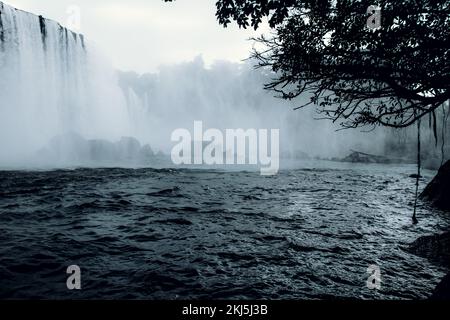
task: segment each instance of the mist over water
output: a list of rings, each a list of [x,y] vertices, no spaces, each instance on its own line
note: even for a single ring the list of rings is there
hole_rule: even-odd
[[[345,156],[351,148],[374,153],[383,153],[385,149],[387,129],[378,129],[369,133],[356,130],[335,131],[340,127],[326,120],[317,121],[313,118],[320,117],[312,107],[295,111],[294,107],[304,104],[306,100],[285,101],[274,97],[274,93],[263,89],[263,85],[274,76],[265,70],[254,70],[252,61],[239,64],[224,61],[218,62],[207,68],[200,56],[190,62],[161,67],[158,73],[140,75],[133,72],[117,72],[89,41],[54,22],[1,4],[1,8],[0,95],[0,165],[17,166],[44,164],[55,167],[82,164],[78,156],[80,147],[76,145],[83,139],[94,139],[101,142],[102,150],[107,143],[119,141],[124,136],[137,138],[141,145],[149,144],[153,150],[169,154],[173,144],[170,140],[171,133],[178,128],[193,129],[194,120],[203,121],[205,128],[229,129],[280,129],[280,146],[282,155],[304,152],[310,156],[330,157]],[[63,147],[44,157],[35,155],[52,148],[52,140],[56,137]]]
[[[28,157],[48,143],[51,138],[69,132],[75,132],[88,138],[99,138],[112,139],[129,134],[130,124],[125,101],[118,86],[114,70],[103,62],[96,51],[81,36],[62,27],[57,23],[13,8],[0,2],[1,18],[0,69],[0,150],[0,164],[31,161]]]
[[[187,128],[192,130],[194,120],[202,120],[205,127],[223,129],[230,128],[268,128],[280,128],[280,142],[282,151],[289,152],[303,151],[313,156],[333,156],[348,152],[350,147],[367,144],[369,136],[360,132],[342,131],[337,133],[338,126],[327,121],[313,120],[318,116],[312,107],[294,112],[294,108],[309,101],[305,100],[286,101],[273,96],[276,94],[263,89],[264,84],[268,82],[273,75],[264,70],[255,70],[251,60],[241,64],[219,61],[207,69],[200,55],[194,61],[161,67],[159,73],[139,75],[133,72],[120,73],[121,86],[134,110],[143,110],[147,116],[140,119],[142,139],[148,139],[152,146],[167,152],[170,145],[170,133],[177,128]],[[370,140],[373,144],[369,147],[382,150],[384,133],[380,130],[370,133]]]
[[[44,18],[12,8],[0,2],[0,227],[0,299],[28,298],[189,299],[426,299],[448,270],[410,252],[409,243],[419,237],[447,230],[450,223],[448,215],[421,203],[415,208],[416,181],[425,186],[436,173],[429,170],[425,161],[420,180],[411,175],[418,168],[406,158],[417,157],[417,127],[396,131],[384,128],[338,131],[339,123],[319,119],[313,106],[295,111],[293,109],[309,102],[307,97],[285,102],[262,88],[275,76],[269,70],[255,69],[252,60],[237,64],[221,60],[207,67],[201,56],[178,64],[161,66],[157,74],[117,71],[88,39]],[[170,140],[173,130],[184,128],[193,133],[194,121],[201,121],[204,129],[280,129],[281,168],[276,175],[264,176],[254,172],[248,164],[225,169],[214,167],[175,167],[168,155],[175,143]],[[437,114],[439,138],[423,120],[422,153],[439,164],[438,146],[448,133],[445,129],[448,113]],[[363,163],[330,158],[347,156],[352,149],[373,154],[386,155],[399,162]],[[78,265],[82,271],[82,291],[68,291],[66,267]],[[382,287],[374,291],[367,286],[367,268],[374,264],[382,268]],[[411,214],[416,208],[420,224],[411,224]],[[295,166],[282,167],[292,159]]]

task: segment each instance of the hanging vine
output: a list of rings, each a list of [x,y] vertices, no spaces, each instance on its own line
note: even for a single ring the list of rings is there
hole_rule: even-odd
[[[445,105],[445,103],[442,109],[442,119],[441,138],[441,167],[444,163],[445,159],[445,137],[447,130],[447,126],[448,118],[450,113],[448,109],[446,111]],[[447,102],[447,107],[449,107],[450,103],[450,101],[448,104]]]
[[[421,119],[418,119],[417,124],[417,171],[415,189],[414,210],[412,219],[414,224],[418,224],[417,213],[418,192],[421,173]],[[444,163],[445,159],[445,138],[447,130],[447,125],[450,113],[450,101],[448,101],[447,104],[443,104],[442,109],[442,117],[441,140],[441,167]],[[429,125],[432,129],[436,147],[437,147],[438,143],[437,126],[437,118],[434,110],[429,117]]]
[[[416,215],[417,209],[418,193],[420,174],[421,176],[421,119],[419,118],[417,122],[418,126],[417,127],[417,140],[418,138],[417,145],[417,168],[418,170],[416,178],[415,195],[414,206],[414,210],[412,220],[413,220],[413,224],[417,224],[418,222]]]

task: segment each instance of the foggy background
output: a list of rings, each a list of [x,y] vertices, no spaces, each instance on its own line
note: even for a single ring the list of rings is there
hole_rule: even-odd
[[[131,137],[137,141],[127,139],[122,154],[137,144],[146,145],[154,152],[170,153],[171,145],[170,136],[173,130],[183,127],[192,130],[194,120],[203,120],[205,129],[250,128],[280,129],[281,154],[288,156],[296,155],[302,158],[326,158],[345,157],[353,149],[364,152],[413,158],[415,151],[415,128],[397,131],[385,128],[348,130],[337,131],[340,126],[327,120],[318,120],[314,107],[293,111],[295,107],[304,104],[306,96],[288,102],[274,97],[274,93],[262,89],[274,75],[268,70],[254,70],[252,61],[246,60],[254,43],[246,39],[268,31],[267,25],[257,31],[239,30],[235,25],[225,29],[215,21],[215,2],[208,0],[165,3],[159,0],[151,1],[67,1],[45,0],[41,1],[13,0],[6,3],[33,13],[10,10],[2,14],[4,26],[7,30],[0,54],[0,67],[2,74],[0,90],[0,127],[2,152],[0,160],[3,164],[28,163],[36,152],[57,148],[56,157],[67,160],[87,151],[81,139],[94,139],[95,153],[111,153],[112,145],[123,137]],[[84,35],[83,45],[76,35],[59,28],[56,22],[47,20],[44,37],[37,13],[63,24]],[[430,142],[424,153],[437,159],[438,148]],[[73,25],[73,8],[79,9],[79,25]],[[432,140],[431,130],[422,134],[425,139]]]

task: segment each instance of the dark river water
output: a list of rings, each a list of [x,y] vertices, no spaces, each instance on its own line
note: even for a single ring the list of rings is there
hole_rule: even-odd
[[[342,298],[381,299],[426,299],[446,271],[423,258],[408,253],[404,248],[418,237],[442,231],[450,225],[450,219],[443,213],[420,207],[418,215],[419,225],[411,225],[414,180],[408,176],[416,170],[413,166],[362,165],[327,163],[299,169],[282,170],[277,176],[260,176],[258,172],[174,169],[82,169],[47,171],[0,171],[0,298],[42,298],[71,299],[75,298],[140,299],[315,299]],[[68,290],[66,286],[66,268],[74,264],[81,268],[82,290]],[[382,283],[379,290],[369,289],[366,284],[368,276],[367,269],[372,263],[380,266]],[[431,179],[433,172],[425,172],[422,187]]]

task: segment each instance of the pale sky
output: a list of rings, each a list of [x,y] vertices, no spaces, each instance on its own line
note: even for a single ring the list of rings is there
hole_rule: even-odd
[[[191,60],[198,55],[202,56],[207,65],[217,60],[226,60],[237,62],[248,57],[252,47],[252,42],[246,40],[252,36],[259,36],[266,28],[257,31],[240,29],[234,24],[225,29],[216,22],[215,11],[215,0],[177,0],[172,3],[166,3],[161,0],[5,0],[4,3],[57,21],[66,27],[73,15],[68,10],[74,6],[80,10],[80,31],[105,54],[116,68],[123,70],[132,70],[140,73],[156,71],[159,65],[177,63]]]

